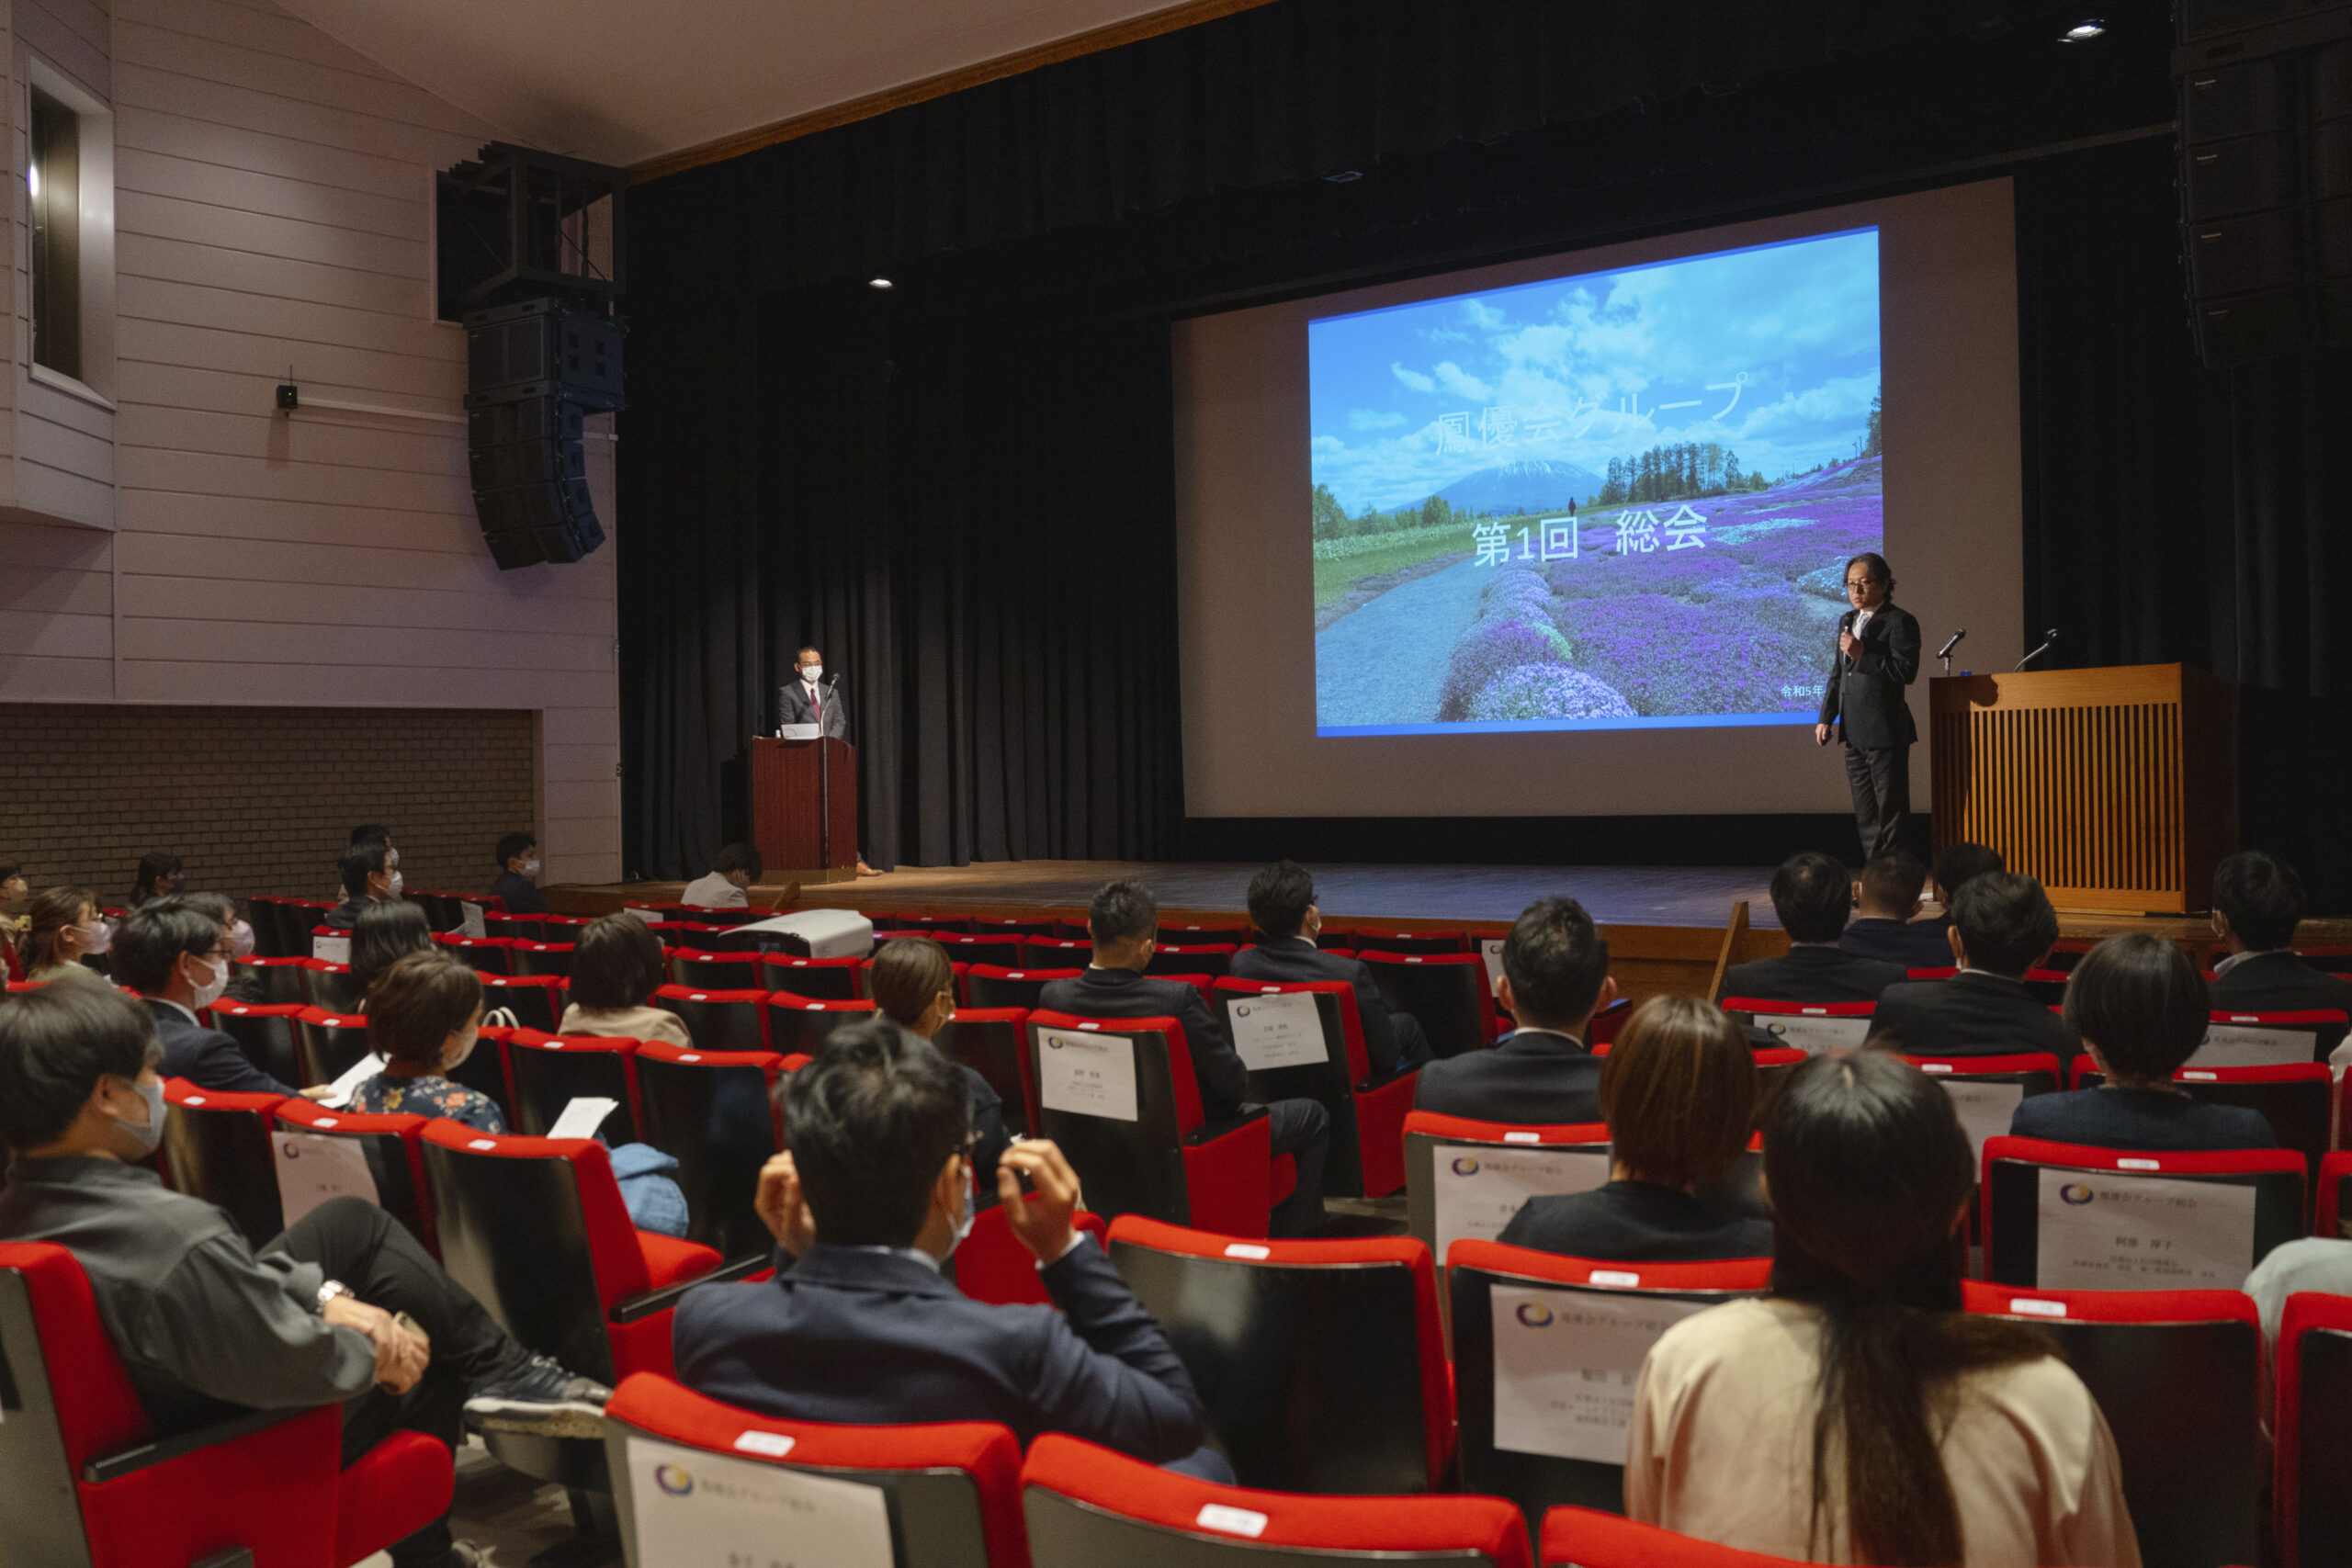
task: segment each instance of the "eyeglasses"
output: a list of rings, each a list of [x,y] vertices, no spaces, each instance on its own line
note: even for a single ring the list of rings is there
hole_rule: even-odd
[[[1878,580],[1872,578],[1847,580],[1845,586],[1849,592],[1866,589]]]

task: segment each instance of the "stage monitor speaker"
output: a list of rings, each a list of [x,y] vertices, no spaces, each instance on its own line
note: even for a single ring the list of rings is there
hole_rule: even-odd
[[[2352,345],[2352,3],[2316,6],[2286,0],[2189,0],[2179,8],[2180,42],[2173,59],[2179,108],[2182,233],[2187,288],[2199,350],[2209,367],[2267,359],[2323,345]]]

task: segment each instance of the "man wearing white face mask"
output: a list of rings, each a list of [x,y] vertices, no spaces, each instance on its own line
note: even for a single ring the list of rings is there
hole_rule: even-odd
[[[197,1014],[221,998],[229,980],[235,944],[215,911],[187,897],[155,899],[130,913],[116,935],[113,948],[116,977],[143,997],[164,1043],[163,1076],[181,1077],[202,1088],[222,1092],[324,1095],[326,1088],[297,1091],[254,1064],[232,1036],[202,1025]]]
[[[358,913],[371,902],[387,902],[401,897],[404,882],[396,863],[397,852],[379,840],[348,849],[341,862],[341,879],[346,900],[329,912],[321,922],[334,930],[349,931],[356,928]]]
[[[501,899],[507,913],[527,915],[547,913],[545,898],[536,881],[541,868],[537,842],[530,833],[517,832],[505,835],[496,846],[495,858],[502,870],[489,892]]]

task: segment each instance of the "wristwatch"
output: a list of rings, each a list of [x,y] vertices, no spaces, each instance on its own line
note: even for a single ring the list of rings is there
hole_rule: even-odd
[[[353,1294],[348,1287],[337,1280],[327,1280],[319,1287],[316,1297],[316,1305],[322,1312],[333,1300]]]

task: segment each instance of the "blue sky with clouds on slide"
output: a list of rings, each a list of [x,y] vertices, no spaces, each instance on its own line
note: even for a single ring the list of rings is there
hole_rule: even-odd
[[[1566,460],[1602,475],[1611,456],[1632,456],[1663,442],[1719,442],[1736,451],[1745,470],[1776,477],[1853,456],[1880,380],[1878,231],[1865,229],[1311,321],[1309,330],[1312,479],[1329,487],[1350,513],[1409,504],[1478,469],[1530,459]]]

